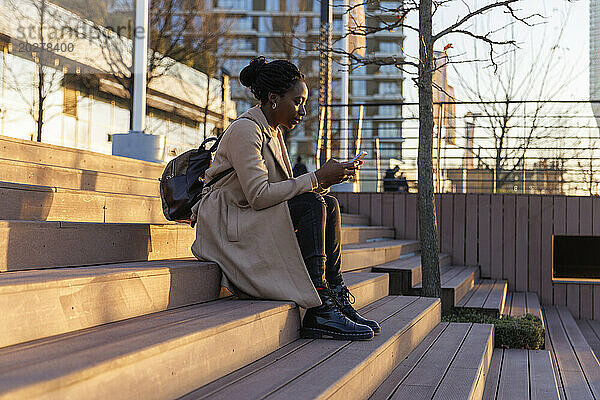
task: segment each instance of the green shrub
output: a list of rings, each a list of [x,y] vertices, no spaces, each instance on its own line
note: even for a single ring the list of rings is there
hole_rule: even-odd
[[[479,311],[456,309],[442,316],[442,322],[484,323],[495,325],[495,347],[502,348],[514,348],[538,350],[545,348],[545,332],[540,318],[531,314],[527,314],[523,316],[515,317],[505,315],[500,318],[491,316]]]

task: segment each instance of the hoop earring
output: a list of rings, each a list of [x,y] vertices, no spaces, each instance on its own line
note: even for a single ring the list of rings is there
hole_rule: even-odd
[[[277,105],[278,104],[274,103],[272,105],[272,109],[276,109]]]

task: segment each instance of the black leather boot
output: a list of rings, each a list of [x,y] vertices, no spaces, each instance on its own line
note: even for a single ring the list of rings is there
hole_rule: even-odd
[[[356,323],[368,326],[372,329],[375,334],[379,334],[381,332],[381,328],[378,322],[364,318],[356,311],[352,305],[355,301],[354,296],[350,292],[347,287],[343,285],[332,285],[330,288],[339,309],[345,316]]]
[[[355,323],[345,316],[337,307],[333,295],[329,289],[325,288],[318,291],[322,301],[322,305],[317,307],[307,309],[303,322],[300,335],[304,338],[326,338],[342,340],[368,340],[374,338],[374,331],[368,326]]]

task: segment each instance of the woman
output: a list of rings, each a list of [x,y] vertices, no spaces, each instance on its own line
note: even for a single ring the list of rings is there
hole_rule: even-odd
[[[252,297],[279,300],[290,300],[307,309],[303,322],[302,336],[314,338],[328,337],[347,340],[372,338],[380,329],[378,324],[359,315],[349,302],[351,295],[344,284],[340,270],[341,261],[340,250],[341,231],[339,206],[335,198],[325,194],[328,187],[354,176],[358,164],[329,160],[318,170],[294,178],[279,125],[292,129],[306,116],[305,105],[309,93],[303,75],[294,64],[284,60],[278,60],[267,63],[264,57],[254,58],[240,73],[240,83],[248,87],[261,104],[249,110],[234,121],[222,136],[211,167],[205,173],[206,182],[232,166],[235,170],[209,187],[205,187],[201,201],[197,205],[197,237],[191,249],[198,259],[216,262],[223,271],[223,285],[242,298]]]

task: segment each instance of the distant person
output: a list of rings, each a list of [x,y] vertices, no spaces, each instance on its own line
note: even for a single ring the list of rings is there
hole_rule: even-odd
[[[399,190],[400,183],[396,176],[399,171],[399,167],[397,165],[392,169],[387,169],[384,176],[383,181],[384,192],[395,192]]]
[[[301,156],[298,156],[296,162],[296,163],[293,167],[293,177],[298,177],[301,175],[308,173],[307,167],[306,166],[302,161],[302,160]]]
[[[399,188],[398,186],[398,191],[407,193],[408,191],[409,193],[409,188],[407,180],[403,173],[402,172],[399,178],[398,177],[398,182]]]

